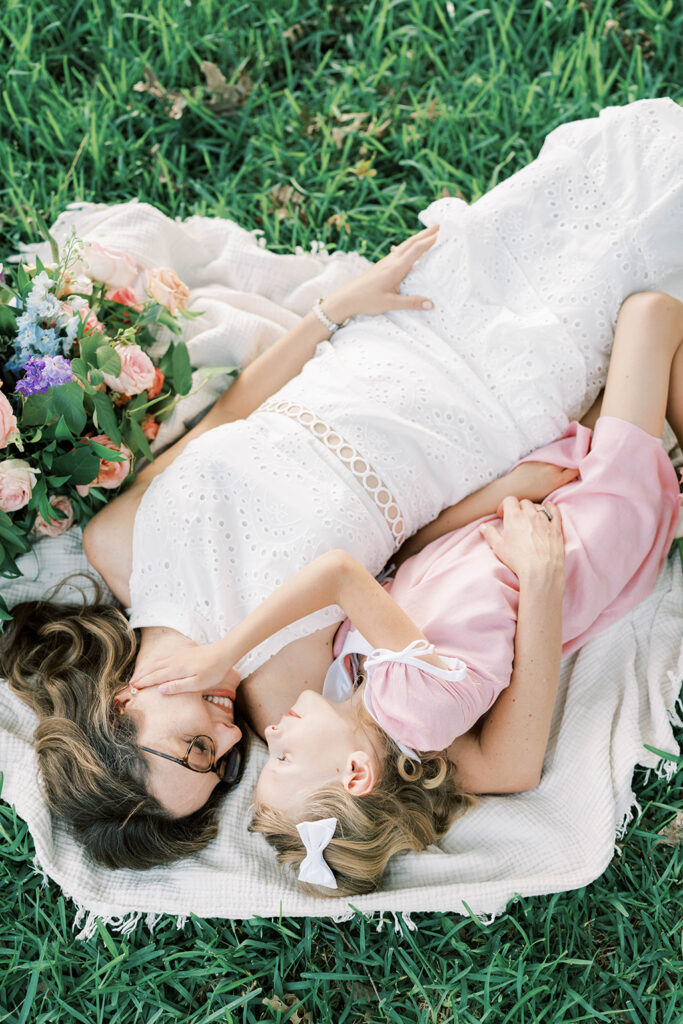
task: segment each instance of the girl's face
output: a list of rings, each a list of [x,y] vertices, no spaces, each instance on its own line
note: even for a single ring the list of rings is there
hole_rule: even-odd
[[[190,741],[197,735],[209,736],[213,740],[217,761],[241,739],[241,730],[234,723],[232,703],[224,699],[208,699],[197,693],[186,693],[169,696],[160,694],[157,687],[151,686],[131,695],[126,691],[122,696],[123,710],[132,717],[137,727],[137,743],[181,760],[185,756]],[[214,772],[202,774],[151,753],[144,753],[150,769],[149,788],[152,795],[177,818],[189,814],[203,806],[220,780]]]
[[[303,804],[307,795],[324,785],[338,781],[357,796],[370,791],[378,775],[379,762],[374,746],[360,724],[354,698],[342,703],[330,702],[315,691],[305,690],[277,724],[268,726],[264,732],[270,756],[260,775],[256,790],[256,798],[259,803],[285,812],[296,813],[298,806]]]

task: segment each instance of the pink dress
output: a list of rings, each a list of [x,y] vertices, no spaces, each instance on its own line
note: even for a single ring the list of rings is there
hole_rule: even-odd
[[[387,589],[423,632],[440,656],[451,659],[443,672],[408,654],[380,651],[370,656],[365,704],[386,732],[408,749],[441,750],[469,729],[491,706],[502,689],[509,684],[512,669],[519,591],[518,578],[497,559],[479,531],[482,524],[496,518],[486,517],[434,541],[400,567]],[[651,591],[673,539],[678,518],[679,490],[675,472],[659,441],[631,423],[612,417],[601,417],[591,441],[591,430],[573,422],[562,438],[534,452],[526,459],[580,469],[580,477],[549,497],[561,509],[565,548],[565,588],[563,604],[563,657],[571,653],[643,600]],[[334,646],[337,673],[352,650],[368,655],[372,648],[347,620],[339,629]]]

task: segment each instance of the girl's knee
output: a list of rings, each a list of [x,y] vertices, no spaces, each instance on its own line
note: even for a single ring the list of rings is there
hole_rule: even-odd
[[[619,319],[627,318],[636,322],[643,327],[668,331],[677,329],[683,335],[683,303],[667,293],[656,291],[645,291],[632,294],[624,301],[619,312]]]

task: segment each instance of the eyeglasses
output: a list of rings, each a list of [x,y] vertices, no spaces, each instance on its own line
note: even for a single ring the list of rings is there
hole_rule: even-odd
[[[214,739],[206,735],[197,735],[189,742],[185,757],[179,758],[145,746],[140,745],[139,749],[179,764],[192,771],[203,774],[214,772],[220,780],[227,784],[232,784],[238,776],[242,758],[240,748],[235,746],[216,762]]]

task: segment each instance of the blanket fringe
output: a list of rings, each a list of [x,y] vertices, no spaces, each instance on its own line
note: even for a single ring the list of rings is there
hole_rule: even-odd
[[[166,915],[162,913],[137,911],[131,911],[122,915],[101,915],[74,900],[76,912],[72,926],[73,931],[80,929],[76,935],[76,939],[82,941],[94,938],[97,933],[99,922],[110,931],[116,933],[127,936],[133,933],[142,919],[150,933],[154,934],[155,929],[159,923]],[[189,919],[189,915],[176,915],[176,928],[182,931]],[[44,874],[41,868],[40,873]]]
[[[37,855],[33,860],[32,865],[34,874],[41,876],[41,882],[40,886],[42,890],[47,887],[50,881],[49,877],[38,860]]]
[[[378,923],[376,927],[376,931],[382,931],[385,923],[385,918],[390,914],[393,920],[395,934],[403,934],[403,923],[407,927],[408,931],[417,931],[418,927],[412,919],[411,914],[406,911],[380,911]]]
[[[642,815],[642,808],[635,796],[635,794],[631,793],[632,802],[630,806],[624,814],[621,821],[616,830],[616,840],[620,840],[624,838],[628,827],[634,818]],[[620,855],[622,850],[615,844],[615,854]]]

